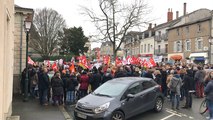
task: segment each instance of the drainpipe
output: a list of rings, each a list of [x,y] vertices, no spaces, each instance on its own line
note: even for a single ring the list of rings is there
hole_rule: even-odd
[[[20,34],[20,64],[19,62],[20,68],[19,66],[20,70],[19,68],[20,78],[21,81],[22,66],[22,47],[23,33],[23,13],[20,13],[21,17],[21,21],[20,19],[21,24],[20,31],[21,31]]]

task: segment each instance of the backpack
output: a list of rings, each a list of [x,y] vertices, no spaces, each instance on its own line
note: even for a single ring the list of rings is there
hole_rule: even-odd
[[[179,85],[180,80],[179,78],[179,82],[178,80],[177,84],[172,83],[172,79],[171,82],[170,80],[169,87],[171,91],[176,93],[177,91],[176,90],[178,83]]]

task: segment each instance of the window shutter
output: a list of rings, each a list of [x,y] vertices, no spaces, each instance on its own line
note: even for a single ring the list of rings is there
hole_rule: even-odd
[[[176,42],[174,42],[174,45],[173,48],[174,46],[173,51],[176,52],[177,45]]]
[[[180,42],[180,52],[182,52],[183,48],[182,41],[178,41]]]
[[[185,40],[185,44],[184,47],[185,49],[183,50],[187,51],[187,40]]]
[[[195,40],[195,49],[197,52],[198,48],[198,42],[196,38]]]
[[[203,40],[201,40],[201,50],[203,50]]]

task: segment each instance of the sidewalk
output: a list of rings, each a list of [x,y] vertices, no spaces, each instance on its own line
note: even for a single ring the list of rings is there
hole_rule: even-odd
[[[29,101],[27,102],[23,102],[23,96],[21,95],[13,95],[12,111],[12,115],[15,116],[20,116],[20,120],[68,120],[66,116],[65,118],[64,112],[66,113],[66,111],[64,111],[63,110],[64,107],[52,106],[53,105],[43,106],[39,105],[39,101],[36,99],[29,99]]]

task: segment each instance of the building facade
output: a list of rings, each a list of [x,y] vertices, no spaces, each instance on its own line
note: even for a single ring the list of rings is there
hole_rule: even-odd
[[[109,41],[105,41],[107,42],[104,42],[101,44],[100,51],[101,56],[108,55],[113,56],[113,44]]]
[[[211,37],[211,11],[207,9],[200,9],[181,17],[180,21],[175,25],[172,28],[168,29],[168,43],[169,45],[168,58],[188,59],[192,61],[190,62],[197,63],[209,63],[209,52],[208,52],[210,47],[209,40]]]
[[[155,32],[153,27],[152,29],[152,24],[149,24],[149,26],[148,30],[144,31],[142,35],[142,39],[140,41],[140,56],[145,57],[153,57],[154,55],[154,45],[155,47],[154,42],[155,44],[154,40]]]
[[[0,64],[1,62],[0,69],[0,120],[9,120],[12,112],[12,103],[13,77],[13,71],[14,65],[13,67],[14,55],[14,1],[12,0],[1,0],[0,9],[0,26],[1,24],[0,31]]]
[[[26,34],[24,26],[24,22],[27,16],[30,15],[32,16],[33,14],[33,9],[25,8],[15,5],[15,18],[14,39],[14,67],[13,72],[14,84],[13,89],[14,93],[16,93],[20,91],[20,77],[22,72],[26,65]],[[29,53],[30,55],[30,51],[33,51],[29,49]]]

